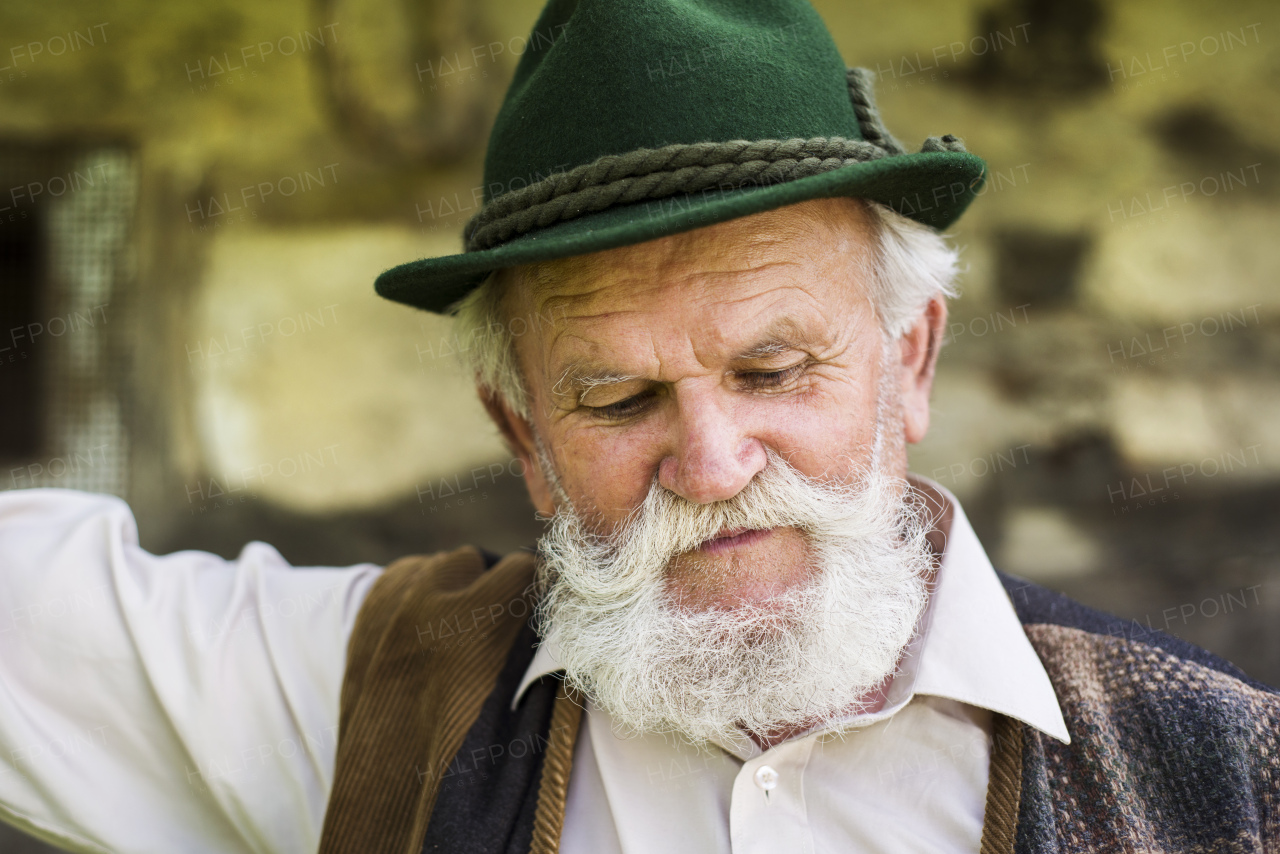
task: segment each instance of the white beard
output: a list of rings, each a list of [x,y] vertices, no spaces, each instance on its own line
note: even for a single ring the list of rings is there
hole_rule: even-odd
[[[610,715],[624,731],[678,733],[695,744],[741,740],[745,733],[765,734],[780,728],[826,724],[858,708],[859,699],[874,691],[893,673],[923,610],[933,558],[925,537],[931,524],[922,504],[902,480],[873,469],[852,486],[823,484],[807,478],[770,450],[767,466],[734,498],[709,504],[693,504],[654,482],[644,503],[611,535],[595,535],[567,502],[562,504],[541,542],[539,627],[544,635],[556,631],[567,681]],[[762,603],[702,610],[675,606],[665,586],[672,559],[729,529],[764,529],[793,527],[805,537],[813,560],[809,582]]]

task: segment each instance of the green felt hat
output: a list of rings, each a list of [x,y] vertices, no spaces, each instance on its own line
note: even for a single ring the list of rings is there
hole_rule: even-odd
[[[872,73],[846,67],[822,20],[806,0],[550,0],[533,29],[491,133],[485,164],[484,204],[464,229],[464,253],[404,263],[379,275],[374,287],[385,298],[443,313],[497,269],[637,243],[811,199],[843,196],[869,198],[941,231],[957,219],[981,187],[986,166],[954,137],[929,138],[918,153],[907,153],[882,125],[871,94]]]

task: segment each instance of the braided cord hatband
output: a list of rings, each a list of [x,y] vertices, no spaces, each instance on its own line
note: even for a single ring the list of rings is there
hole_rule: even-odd
[[[619,155],[608,155],[490,200],[468,223],[464,230],[465,248],[468,252],[492,248],[519,234],[619,205],[703,191],[775,184],[823,173],[854,163],[902,154],[906,151],[884,128],[871,95],[871,72],[864,69],[848,69],[849,92],[864,139],[826,138],[715,142],[675,144],[656,149],[639,149]],[[927,138],[921,151],[965,151],[963,143],[952,135]]]

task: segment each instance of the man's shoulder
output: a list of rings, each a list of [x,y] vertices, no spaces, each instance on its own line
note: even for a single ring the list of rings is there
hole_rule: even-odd
[[[1234,664],[1194,644],[1153,627],[1148,622],[1120,617],[1082,604],[1062,594],[1021,578],[996,571],[1010,598],[1021,623],[1026,627],[1037,626],[1056,627],[1067,632],[1041,631],[1041,635],[1063,635],[1076,632],[1114,640],[1106,646],[1116,649],[1140,646],[1156,650],[1171,658],[1221,674],[1258,690],[1275,694],[1276,689],[1251,678]]]
[[[1071,740],[1069,746],[1030,731],[1022,766],[1020,848],[1040,850],[1065,832],[1085,841],[1078,850],[1137,850],[1155,840],[1178,840],[1177,850],[1233,850],[1241,839],[1256,841],[1276,831],[1269,814],[1260,815],[1259,804],[1275,803],[1280,787],[1274,749],[1280,741],[1280,694],[1214,654],[1138,621],[1123,619],[1089,607],[1030,582],[1000,573],[1029,640],[1040,657],[1056,693]],[[1135,813],[1152,818],[1151,826],[1132,823]]]
[[[1232,768],[1248,777],[1258,774],[1271,779],[1275,760],[1266,757],[1280,737],[1280,691],[1251,678],[1233,664],[1197,646],[1135,620],[1127,620],[1084,605],[1039,585],[1001,573],[1000,578],[1011,598],[1027,636],[1050,677],[1072,740],[1071,747],[1054,746],[1045,750],[1069,765],[1085,756],[1133,767],[1172,769],[1177,764],[1187,773],[1202,777],[1206,768]]]
[[[501,556],[471,545],[449,551],[405,556],[391,563],[377,580],[361,604],[350,642],[349,674],[352,662],[381,651],[396,649],[447,657],[454,654],[474,637],[485,635],[504,625],[503,635],[512,634],[532,613],[535,591],[536,555],[524,549]]]
[[[398,584],[419,587],[419,593],[457,593],[492,584],[496,578],[513,575],[531,575],[537,556],[529,549],[521,549],[502,555],[479,546],[467,545],[448,551],[406,555],[389,564],[380,582],[386,589]]]

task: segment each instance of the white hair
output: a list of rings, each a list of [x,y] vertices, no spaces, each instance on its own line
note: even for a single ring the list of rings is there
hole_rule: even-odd
[[[862,200],[869,212],[873,234],[874,274],[872,301],[885,335],[893,341],[907,332],[928,302],[935,297],[950,298],[957,296],[958,252],[939,233],[876,202]],[[515,320],[507,318],[503,310],[504,282],[499,271],[490,275],[485,281],[453,307],[459,352],[480,386],[492,390],[520,415],[529,417],[528,395],[515,352],[515,339],[543,318],[520,319],[519,329]]]

